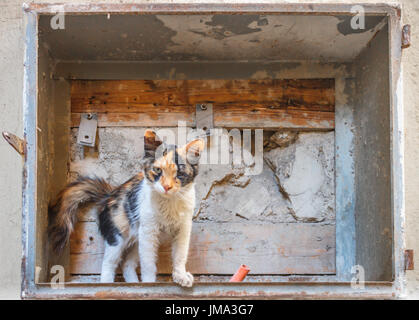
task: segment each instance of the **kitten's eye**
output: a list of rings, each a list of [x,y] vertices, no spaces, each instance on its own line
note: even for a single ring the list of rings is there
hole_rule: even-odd
[[[156,174],[160,174],[161,173],[161,169],[157,167],[154,167],[153,170]]]

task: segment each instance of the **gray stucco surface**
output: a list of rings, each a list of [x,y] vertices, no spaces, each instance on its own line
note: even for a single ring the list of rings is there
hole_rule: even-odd
[[[392,257],[390,248],[392,244],[391,229],[391,199],[390,174],[391,170],[390,163],[390,139],[389,126],[390,118],[388,110],[389,100],[388,88],[389,82],[386,67],[389,63],[387,33],[384,28],[371,43],[370,49],[362,53],[354,64],[357,69],[358,75],[356,79],[357,101],[354,116],[354,120],[357,132],[354,152],[356,156],[355,166],[356,178],[356,195],[355,218],[357,228],[357,264],[364,266],[366,277],[381,280],[388,280],[392,278]],[[361,241],[372,236],[376,241]]]

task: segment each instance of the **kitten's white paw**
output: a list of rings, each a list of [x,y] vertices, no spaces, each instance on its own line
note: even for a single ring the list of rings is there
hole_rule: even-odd
[[[184,287],[192,287],[194,279],[192,274],[188,272],[182,272],[174,271],[172,275],[173,281]]]

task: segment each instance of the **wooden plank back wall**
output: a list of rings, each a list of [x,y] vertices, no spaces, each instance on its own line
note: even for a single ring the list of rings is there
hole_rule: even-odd
[[[316,274],[335,274],[335,226],[330,224],[302,223],[263,223],[259,224],[206,222],[193,224],[187,269],[194,274],[207,274],[232,275],[242,263],[250,266],[253,275],[305,274],[311,275]],[[70,275],[91,275],[100,274],[104,248],[104,242],[98,231],[97,221],[86,221],[86,217],[77,223],[70,241]],[[164,242],[160,247],[157,267],[159,274],[171,274],[172,267],[171,256],[171,247],[169,242]]]
[[[95,112],[99,113],[99,127],[118,126],[158,127],[176,126],[178,120],[186,120],[189,125],[193,127],[195,114],[195,103],[210,102],[214,103],[214,116],[215,126],[231,127],[292,128],[299,130],[334,130],[334,116],[335,100],[333,79],[315,80],[211,80],[73,81],[71,91],[72,126],[78,127],[81,112]],[[232,274],[242,262],[252,266],[252,274],[335,274],[335,226],[315,223],[301,223],[281,224],[263,223],[258,225],[243,223],[194,223],[188,262],[188,269],[195,274]],[[81,215],[71,239],[70,273],[74,275],[91,275],[100,273],[104,247],[102,239],[98,232],[96,217],[90,214]],[[168,274],[171,270],[170,247],[164,244],[160,250],[158,269],[159,273]]]
[[[238,128],[263,128],[267,129],[288,128],[302,130],[329,130],[334,129],[335,96],[334,79],[310,79],[308,80],[103,80],[88,80],[72,81],[71,95],[72,127],[78,127],[80,120],[80,114],[84,112],[97,112],[99,117],[99,126],[104,127],[124,126],[155,127],[170,127],[177,126],[179,120],[186,121],[188,126],[194,126],[195,120],[195,103],[213,102],[214,118],[215,127]]]

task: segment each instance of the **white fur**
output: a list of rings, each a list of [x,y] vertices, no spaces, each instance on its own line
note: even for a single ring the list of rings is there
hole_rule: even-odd
[[[188,253],[193,211],[195,206],[195,189],[193,183],[185,187],[181,188],[178,192],[168,196],[156,188],[146,179],[143,184],[139,206],[140,213],[139,240],[139,247],[142,281],[145,282],[154,282],[156,278],[156,259],[159,240],[163,236],[169,236],[172,240],[173,250],[173,280],[178,283],[184,286],[192,286],[193,282],[193,278],[191,274],[187,272],[185,267]]]
[[[117,236],[117,245],[109,245],[105,240],[105,250],[102,263],[101,282],[106,283],[114,282],[115,271],[121,261],[125,252],[126,255],[122,265],[123,276],[126,282],[139,282],[136,272],[136,268],[138,265],[138,247],[137,234],[135,229],[135,234],[131,235],[128,239],[124,239],[120,236]]]
[[[193,277],[185,268],[188,254],[193,212],[195,205],[195,188],[193,183],[183,187],[177,193],[166,194],[157,184],[153,184],[144,178],[138,197],[138,207],[139,225],[137,230],[131,230],[130,239],[125,240],[120,237],[116,246],[106,245],[102,268],[101,282],[114,282],[115,270],[119,263],[124,252],[128,253],[122,267],[125,281],[130,282],[137,282],[138,280],[135,270],[138,262],[138,253],[141,267],[141,282],[155,282],[157,270],[156,264],[158,247],[163,236],[172,238],[173,281],[183,286],[191,287],[193,283]]]
[[[115,269],[116,269],[120,261],[124,247],[124,242],[120,235],[117,239],[118,243],[114,246],[110,246],[106,241],[105,244],[105,251],[102,263],[102,270],[100,282],[105,283],[114,282],[115,273]]]

